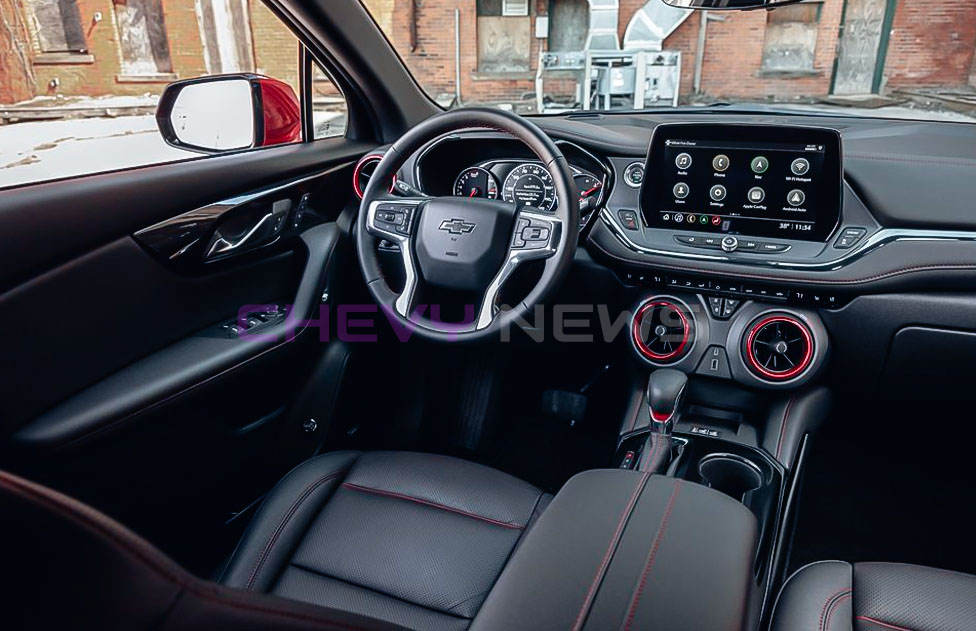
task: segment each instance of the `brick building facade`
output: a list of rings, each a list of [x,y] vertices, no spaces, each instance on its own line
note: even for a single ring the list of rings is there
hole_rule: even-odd
[[[256,0],[81,0],[70,2],[54,0],[0,0],[0,35],[0,104],[9,104],[44,95],[85,96],[158,94],[169,81],[228,71],[256,71],[285,81],[298,88],[298,40],[264,4]],[[76,7],[76,11],[66,12],[65,5]]]
[[[700,30],[704,13],[693,12],[663,41],[663,49],[682,52],[681,98],[810,99],[837,93],[876,93],[916,87],[963,87],[976,85],[976,2],[969,0],[815,0],[770,12],[709,12],[700,71],[700,95],[693,94]],[[157,93],[171,80],[227,71],[257,71],[297,85],[297,40],[259,0],[0,0],[0,104],[18,102],[40,95],[88,96]],[[457,79],[463,104],[532,101],[539,53],[557,41],[586,36],[587,21],[579,31],[579,19],[592,0],[362,0],[428,93],[446,103],[454,99]],[[647,0],[618,0],[617,34],[622,43],[628,26]],[[843,39],[846,33],[858,31],[850,22],[862,18],[876,27],[876,40],[858,48]],[[573,91],[575,81],[546,83],[547,90]],[[543,17],[550,19],[548,38],[536,30]],[[455,8],[460,72],[456,77]],[[511,7],[525,12],[513,17]]]
[[[835,92],[843,32],[857,31],[849,23],[860,17],[873,18],[878,33],[870,59],[869,78],[854,93],[883,93],[890,89],[928,87],[963,87],[976,85],[976,2],[965,0],[812,0],[804,6],[782,8],[775,11],[709,12],[701,74],[701,98],[767,98],[779,100],[823,97]],[[480,8],[494,4],[487,0],[363,0],[422,85],[433,96],[443,95],[445,100],[455,92],[454,46],[455,8],[459,9],[460,75],[461,100],[466,103],[512,101],[532,95],[539,51],[548,42],[534,36],[535,29],[530,27],[529,66],[524,71],[495,73],[480,71],[479,42]],[[691,98],[702,13],[693,11],[664,41],[663,49],[681,51],[683,58],[681,84],[682,99]],[[811,62],[802,68],[788,69],[769,63],[773,33],[805,32]],[[622,43],[628,25],[647,0],[618,0],[618,34]],[[550,15],[556,3],[586,0],[529,0],[529,23]],[[550,30],[561,27],[550,20]]]

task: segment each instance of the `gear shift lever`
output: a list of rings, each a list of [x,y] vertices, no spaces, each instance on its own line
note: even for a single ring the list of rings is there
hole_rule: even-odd
[[[680,410],[688,379],[685,373],[672,369],[660,369],[651,373],[647,386],[646,399],[651,419],[650,432],[645,446],[640,469],[654,473],[664,473],[670,460],[671,446],[671,433]]]

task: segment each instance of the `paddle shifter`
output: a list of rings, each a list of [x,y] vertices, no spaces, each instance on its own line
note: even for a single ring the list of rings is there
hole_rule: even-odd
[[[685,373],[672,369],[660,369],[652,372],[649,378],[646,394],[646,399],[651,420],[650,431],[641,460],[640,470],[664,474],[669,463],[672,448],[671,433],[680,409],[688,379]]]

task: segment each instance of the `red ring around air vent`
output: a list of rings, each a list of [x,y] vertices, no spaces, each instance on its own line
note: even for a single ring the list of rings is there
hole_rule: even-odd
[[[641,306],[635,315],[632,327],[632,337],[638,350],[643,356],[652,361],[661,362],[673,361],[680,357],[687,349],[692,332],[691,323],[681,306],[668,300],[660,299],[652,299]],[[677,314],[681,330],[681,338],[679,343],[671,349],[661,348],[657,350],[653,349],[648,341],[644,339],[642,328],[645,317],[658,309],[664,310]],[[673,331],[671,334],[677,335],[677,331]],[[672,329],[677,329],[677,327],[668,327]],[[651,341],[659,346],[663,345]]]
[[[368,164],[375,161],[378,164],[384,158],[383,154],[368,154],[361,158],[354,168],[353,179],[354,192],[360,200],[364,198],[364,189],[360,183],[360,178],[363,168]],[[393,187],[396,181],[396,176],[394,175],[389,191],[393,192]]]
[[[798,376],[810,366],[814,352],[814,344],[813,337],[806,325],[796,317],[785,315],[771,315],[761,319],[751,326],[746,337],[744,353],[750,368],[756,374],[769,380],[782,381]],[[799,345],[792,349],[796,361],[791,361],[786,353],[778,353],[771,347],[780,341],[785,343],[789,352],[789,345]],[[764,360],[759,355],[758,343],[769,346],[769,356]],[[790,365],[783,369],[778,369],[776,365],[780,359]],[[774,331],[767,333],[767,328],[778,324],[782,325]],[[761,339],[772,334],[772,340]]]

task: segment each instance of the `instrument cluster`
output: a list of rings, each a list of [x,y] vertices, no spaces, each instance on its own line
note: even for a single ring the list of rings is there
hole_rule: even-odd
[[[457,196],[498,199],[518,205],[537,208],[545,212],[551,212],[557,207],[558,201],[552,176],[541,162],[500,159],[474,165],[460,172],[455,179],[452,193]],[[582,214],[587,214],[601,205],[605,198],[606,177],[600,177],[592,173],[571,165],[579,197]]]

